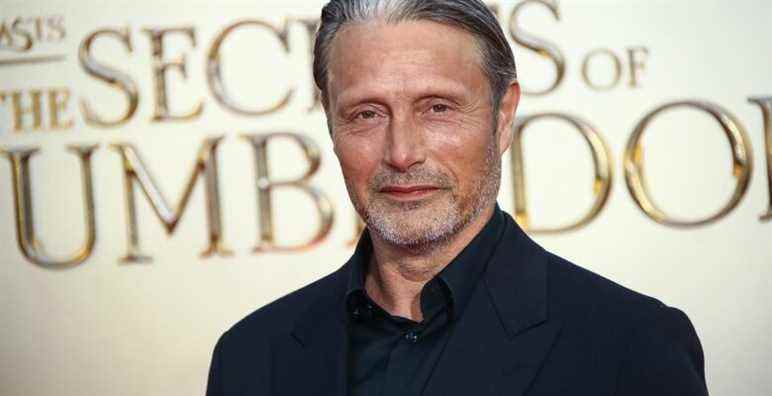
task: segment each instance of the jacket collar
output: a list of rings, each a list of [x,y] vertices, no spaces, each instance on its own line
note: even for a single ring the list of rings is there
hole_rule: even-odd
[[[510,338],[545,321],[548,315],[547,296],[547,254],[539,245],[532,241],[507,213],[500,212],[504,219],[504,233],[489,263],[483,278],[501,323]],[[354,266],[360,265],[359,255],[355,254],[338,270],[332,274],[329,284],[316,301],[298,319],[292,333],[299,342],[304,345],[313,342],[314,334],[321,324],[326,323],[337,326],[345,326],[346,316],[346,308],[345,299]]]
[[[345,299],[347,284],[352,266],[352,259],[348,260],[342,267],[331,275],[328,284],[319,285],[323,290],[313,303],[298,317],[292,330],[292,335],[302,346],[306,347],[317,341],[323,343],[328,342],[318,330],[322,327],[329,327],[341,330],[345,328],[346,318]]]
[[[458,394],[465,389],[475,395],[498,394],[506,389],[507,394],[520,395],[527,390],[558,335],[561,327],[560,321],[548,318],[548,254],[525,234],[508,214],[504,213],[505,227],[504,234],[481,280],[475,290],[463,315],[459,319],[424,393],[428,395]],[[276,384],[284,395],[305,393],[346,395],[347,386],[347,340],[345,295],[354,262],[350,259],[343,267],[331,275],[328,281],[323,284],[316,300],[297,320],[292,332],[303,351],[298,359],[304,367],[287,367],[286,370],[316,372],[314,379],[291,384]],[[486,389],[470,387],[475,384],[489,384]]]
[[[313,297],[315,301],[298,317],[291,332],[291,339],[287,339],[288,343],[282,342],[275,345],[276,351],[273,355],[272,365],[274,372],[272,387],[275,395],[280,396],[309,395],[347,395],[347,366],[348,342],[343,305],[343,300],[350,263],[348,263],[317,285],[319,292]],[[305,373],[303,377],[298,377],[298,373]]]
[[[499,245],[493,257],[485,274],[484,279],[499,318],[510,339],[522,332],[547,320],[548,313],[547,288],[547,253],[540,246],[530,239],[509,215],[505,213],[506,223],[505,237]]]
[[[506,229],[506,219],[503,211],[496,205],[487,222],[474,238],[433,278],[422,289],[420,299],[424,317],[435,308],[434,313],[439,306],[449,306],[449,314],[451,319],[461,316],[474,290],[485,271],[501,240]],[[365,279],[373,253],[372,240],[369,232],[366,228],[361,236],[354,253],[350,260],[350,272],[345,300],[347,304],[347,311],[352,312],[366,300]]]
[[[495,395],[523,395],[528,391],[560,333],[562,323],[556,318],[548,318],[548,254],[525,234],[510,216],[506,215],[507,230],[492,259],[481,283],[475,291],[464,314],[457,323],[423,394],[429,396],[456,394]]]

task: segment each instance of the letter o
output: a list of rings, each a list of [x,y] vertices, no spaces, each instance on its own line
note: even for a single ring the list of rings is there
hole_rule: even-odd
[[[587,54],[583,61],[581,70],[584,81],[590,88],[601,91],[609,90],[615,87],[621,81],[621,73],[622,67],[620,59],[609,49],[602,48],[591,51]],[[614,78],[607,85],[599,85],[592,82],[589,76],[589,62],[592,57],[598,56],[599,55],[606,55],[612,59],[614,66]]]

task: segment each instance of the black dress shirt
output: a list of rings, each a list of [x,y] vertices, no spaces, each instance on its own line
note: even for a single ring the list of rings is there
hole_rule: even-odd
[[[346,297],[348,319],[348,378],[349,396],[388,396],[395,395],[408,396],[421,394],[453,330],[453,324],[461,315],[505,230],[503,214],[497,205],[492,216],[474,239],[440,272],[423,287],[419,298],[423,319],[419,322],[389,314],[369,297],[364,287],[365,276],[372,253],[372,244],[366,230],[356,249]]]

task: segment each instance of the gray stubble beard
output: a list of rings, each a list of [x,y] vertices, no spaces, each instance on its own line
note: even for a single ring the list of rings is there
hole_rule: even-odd
[[[450,199],[449,204],[440,206],[443,210],[425,214],[414,213],[414,211],[428,210],[434,207],[430,202],[395,204],[380,200],[375,200],[365,206],[355,195],[354,191],[346,180],[348,191],[355,208],[365,222],[369,230],[390,244],[416,251],[427,251],[444,245],[453,239],[453,237],[480,216],[483,211],[495,203],[499,191],[501,172],[501,158],[499,157],[497,141],[494,134],[486,150],[485,164],[487,171],[474,186],[473,193],[475,197],[471,203],[471,209],[465,214],[461,205],[461,197],[453,193],[447,197],[440,197],[436,199]],[[411,176],[410,182],[424,181],[442,185],[449,184],[448,177],[444,175],[419,171],[418,176]],[[370,190],[373,195],[378,193],[378,186],[387,180],[391,181],[405,179],[403,175],[385,174],[374,177]],[[405,220],[405,216],[420,216],[419,224]],[[395,209],[403,209],[403,213],[394,214]]]

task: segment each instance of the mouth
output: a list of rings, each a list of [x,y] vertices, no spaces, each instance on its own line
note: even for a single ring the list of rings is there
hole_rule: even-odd
[[[440,187],[432,185],[390,185],[382,188],[379,191],[390,198],[404,201],[421,199],[425,198],[442,190]]]

